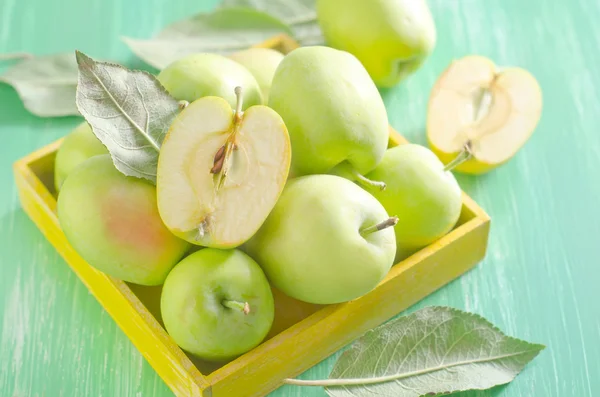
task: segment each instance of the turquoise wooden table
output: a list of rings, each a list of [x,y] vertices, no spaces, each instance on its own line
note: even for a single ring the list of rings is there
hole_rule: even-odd
[[[525,148],[508,164],[482,177],[458,177],[462,186],[493,218],[487,258],[475,269],[410,309],[431,305],[447,305],[480,313],[510,335],[549,346],[510,385],[468,396],[600,396],[600,128],[600,27],[600,3],[595,0],[430,0],[439,33],[438,48],[423,68],[403,85],[382,92],[392,125],[414,142],[426,144],[423,128],[429,91],[437,77],[452,58],[472,53],[487,55],[498,63],[526,67],[538,78],[543,89],[545,105],[540,126]],[[0,346],[0,393],[1,397],[119,396],[167,397],[171,392],[20,209],[11,169],[13,161],[63,135],[82,120],[75,117],[44,119],[32,116],[23,107],[12,87],[0,84],[0,312],[2,320]],[[97,58],[114,59],[135,67],[135,59],[119,39],[121,35],[146,38],[167,23],[213,7],[217,1],[119,0],[0,0],[0,52],[26,51],[41,54],[80,49]],[[272,393],[272,397],[325,396],[323,389],[303,389],[287,386]],[[310,370],[303,376],[317,379],[328,375],[334,361],[333,356]]]

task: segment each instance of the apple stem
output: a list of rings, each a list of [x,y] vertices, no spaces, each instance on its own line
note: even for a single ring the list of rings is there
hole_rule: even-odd
[[[382,191],[386,189],[386,187],[387,187],[385,183],[381,181],[373,181],[358,173],[356,175],[356,181],[361,185],[364,187],[369,188],[377,188]]]
[[[474,121],[477,122],[481,121],[489,112],[490,107],[492,103],[493,96],[487,88],[482,88],[478,96],[475,101],[475,108]]]
[[[242,117],[243,95],[242,97],[243,90],[241,86],[236,86],[234,90],[236,97],[236,106],[233,123],[234,121],[233,131],[225,143],[217,152],[215,156],[211,173],[218,174],[218,179],[216,185],[217,190],[222,187],[228,173],[232,151],[237,149],[236,141],[236,137]]]
[[[32,54],[24,52],[14,52],[16,53],[12,53],[0,54],[0,61],[11,60],[13,60],[30,59],[34,57]]]
[[[460,153],[450,162],[443,168],[444,172],[452,170],[459,165],[472,158],[473,154],[472,153],[471,145],[472,145],[471,141],[467,141],[463,147]]]
[[[243,98],[242,95],[243,91],[241,86],[236,86],[234,90],[236,97],[236,101],[235,118],[234,122],[237,124],[241,119],[243,102]]]
[[[395,226],[398,222],[399,218],[395,216],[389,218],[384,221],[374,225],[361,229],[359,232],[363,237],[374,232],[380,231],[385,229],[391,227]]]
[[[189,104],[189,102],[185,100],[182,100],[178,102],[179,109],[182,110],[186,108]]]
[[[355,169],[351,166],[347,167],[350,171],[356,182],[365,188],[377,188],[382,191],[386,189],[386,184],[381,181],[374,181],[365,177],[361,174]]]
[[[226,307],[231,309],[240,311],[247,315],[250,313],[250,307],[248,302],[242,302],[231,300],[222,300],[222,305]]]

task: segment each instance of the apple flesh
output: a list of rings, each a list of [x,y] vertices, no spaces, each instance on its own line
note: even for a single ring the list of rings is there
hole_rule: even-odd
[[[397,248],[396,261],[402,260],[419,249],[432,243],[452,230],[459,218],[462,206],[462,192],[455,178],[450,171],[445,171],[443,164],[431,150],[416,144],[403,144],[387,150],[381,163],[366,177],[384,182],[387,186],[385,190],[374,189],[370,191],[384,207],[388,213],[394,213],[398,218],[398,225],[394,228]]]
[[[360,62],[352,54],[323,46],[310,46],[296,49],[289,53],[280,64],[274,76],[268,104],[285,120],[292,144],[292,176],[329,173],[334,167],[345,169],[347,172],[364,174],[372,169],[379,163],[388,145],[388,125],[386,109],[377,88]]]
[[[54,178],[56,191],[58,192],[69,174],[83,162],[92,156],[109,153],[106,148],[94,134],[91,128],[87,122],[84,122],[79,125],[65,137],[57,151],[54,168]]]
[[[274,302],[270,286],[262,270],[256,262],[239,250],[222,250],[207,248],[190,255],[175,266],[168,276],[164,284],[161,297],[161,313],[167,332],[182,349],[198,357],[208,361],[225,361],[247,352],[262,342],[271,328],[274,317]]]
[[[430,98],[427,119],[427,134],[430,147],[443,162],[457,171],[472,174],[486,173],[511,159],[528,140],[533,133],[541,117],[542,105],[542,95],[540,86],[533,75],[524,69],[514,67],[498,69],[492,61],[485,57],[470,55],[452,62],[434,85]]]
[[[239,51],[228,56],[230,58],[247,68],[255,78],[261,90],[263,103],[268,103],[268,99],[273,77],[278,66],[285,56],[282,53],[273,49],[267,48],[250,48],[245,50]]]
[[[282,292],[298,300],[318,304],[332,304],[351,300],[360,297],[375,288],[388,272],[393,264],[396,248],[393,226],[396,218],[390,218],[381,204],[370,194],[347,179],[332,175],[308,175],[289,180],[280,199],[262,227],[244,246],[245,251],[261,265],[271,283]]]
[[[241,94],[235,113],[224,99],[217,97],[204,97],[192,103],[180,113],[173,123],[162,145],[157,170],[157,184],[158,206],[163,221],[173,233],[194,244],[216,248],[231,248],[241,245],[253,235],[264,221],[280,195],[287,179],[291,158],[290,140],[284,122],[276,112],[266,106],[256,105],[241,113]]]
[[[122,280],[143,285],[158,285],[162,284],[171,268],[179,261],[188,248],[188,244],[172,235],[162,222],[157,209],[155,187],[144,180],[123,175],[114,166],[110,155],[105,154],[92,157],[85,161],[69,175],[62,187],[57,203],[58,219],[68,241],[82,258],[92,266],[105,273]]]
[[[328,45],[354,54],[363,64],[377,85],[383,87],[392,87],[417,70],[432,52],[436,43],[436,28],[429,8],[425,0],[317,0],[318,20]]]
[[[222,55],[207,53],[201,53],[184,57],[172,63],[160,72],[157,77],[160,82],[172,96],[179,100],[190,102],[206,96],[216,96],[225,99],[232,108],[236,106],[237,99],[234,93],[235,87],[240,86],[244,87],[243,100],[244,105],[243,110],[251,106],[263,103],[259,85],[250,71],[237,62]]]

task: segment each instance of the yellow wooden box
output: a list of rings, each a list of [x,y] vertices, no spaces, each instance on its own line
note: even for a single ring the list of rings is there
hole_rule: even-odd
[[[22,207],[46,237],[176,395],[182,397],[261,397],[283,384],[284,379],[294,377],[318,363],[370,329],[384,322],[471,268],[483,258],[486,251],[490,221],[486,213],[464,193],[461,217],[456,227],[441,239],[394,266],[378,287],[366,295],[347,303],[324,306],[302,303],[275,291],[276,317],[270,334],[260,346],[223,366],[206,363],[186,354],[173,341],[162,326],[159,309],[160,287],[143,287],[124,282],[101,273],[90,266],[70,246],[61,230],[56,214],[56,197],[53,185],[54,156],[62,139],[28,155],[14,164],[14,171]],[[284,35],[262,44],[263,47],[273,47],[285,53],[296,47],[295,42]],[[390,147],[407,142],[395,131],[390,128]]]

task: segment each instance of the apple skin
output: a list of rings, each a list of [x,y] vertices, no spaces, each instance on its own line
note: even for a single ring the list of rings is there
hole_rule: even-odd
[[[260,87],[251,72],[239,63],[222,55],[207,53],[200,53],[185,57],[173,62],[159,73],[157,78],[170,94],[178,100],[184,100],[190,102],[206,96],[216,96],[224,98],[234,110],[236,106],[235,86],[243,87],[243,109],[263,103]]]
[[[230,58],[247,68],[254,76],[261,90],[263,103],[267,103],[274,74],[278,66],[285,56],[278,51],[268,48],[250,48],[245,50],[239,51],[228,56]]]
[[[58,198],[57,208],[60,225],[70,243],[80,256],[92,266],[105,273],[122,280],[142,285],[161,285],[168,273],[186,252],[189,246],[186,242],[176,237],[164,226],[158,212],[156,200],[156,190],[153,185],[139,178],[125,176],[115,168],[110,155],[106,154],[89,158],[70,174],[63,185]]]
[[[175,266],[168,276],[163,287],[161,299],[161,313],[167,331],[180,347],[198,357],[208,361],[227,361],[248,351],[260,344],[271,328],[274,318],[274,302],[271,288],[260,266],[251,258],[240,250],[224,250],[205,248],[188,256]],[[222,304],[223,299],[249,303],[250,312],[246,314],[239,310],[226,307]]]
[[[302,301],[318,304],[333,304],[355,299],[371,291],[385,276],[392,266],[396,250],[394,231],[390,228],[362,236],[359,230],[379,223],[389,218],[383,206],[370,194],[349,180],[333,175],[308,175],[289,180],[280,199],[262,227],[244,246],[244,250],[261,265],[272,285],[287,295]]]
[[[341,164],[349,165],[362,174],[370,171],[378,164],[387,147],[389,136],[387,115],[385,107],[377,88],[360,62],[351,54],[331,48],[320,46],[311,46],[296,49],[289,53],[280,64],[275,74],[269,98],[269,104],[283,119],[288,129],[292,145],[292,160],[291,175],[296,176],[327,173],[335,167]]]
[[[417,70],[435,48],[437,34],[434,21],[428,6],[425,0],[317,0],[318,20],[328,45],[352,53],[362,62],[377,85],[381,87],[392,87]]]
[[[367,178],[385,182],[387,186],[383,191],[375,189],[370,190],[388,212],[398,216],[399,220],[395,228],[397,249],[396,261],[402,260],[421,248],[430,244],[446,234],[454,227],[460,216],[462,205],[462,192],[453,174],[443,171],[444,165],[428,148],[415,144],[403,144],[387,150],[380,164],[371,172],[367,174]]]
[[[106,148],[94,134],[91,128],[87,122],[82,122],[64,138],[56,154],[54,170],[54,178],[56,191],[58,192],[69,174],[83,162],[92,156],[109,153]]]

